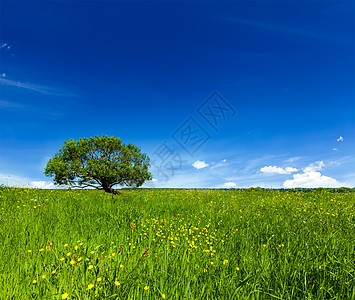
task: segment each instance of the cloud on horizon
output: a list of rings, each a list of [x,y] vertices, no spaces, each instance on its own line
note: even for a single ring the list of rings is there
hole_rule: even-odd
[[[233,188],[237,187],[236,183],[234,182],[225,182],[222,186],[222,187],[227,188]]]
[[[319,187],[330,188],[334,188],[343,186],[345,185],[341,183],[336,180],[336,179],[323,175],[319,172],[315,171],[307,171],[307,172],[295,174],[293,175],[293,179],[289,180],[287,180],[282,184],[286,188],[315,188]]]
[[[14,187],[27,188],[53,189],[60,188],[60,187],[55,185],[52,181],[38,180],[32,180],[28,178],[14,175],[0,173],[0,186],[1,184]]]
[[[52,182],[48,181],[32,181],[30,184],[32,188],[47,189],[54,189],[59,187],[57,186]]]

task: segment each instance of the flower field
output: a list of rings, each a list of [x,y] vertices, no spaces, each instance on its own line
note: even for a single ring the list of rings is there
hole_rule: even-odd
[[[346,299],[355,299],[355,194],[350,192],[334,193],[324,190],[307,191],[239,190],[125,190],[121,196],[113,197],[109,194],[97,191],[42,190],[0,187],[0,285],[0,299]]]

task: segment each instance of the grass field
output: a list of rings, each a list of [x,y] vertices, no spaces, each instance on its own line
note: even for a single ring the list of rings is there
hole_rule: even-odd
[[[0,269],[0,299],[249,299],[355,299],[355,193],[331,193],[327,191],[290,192],[237,190],[146,190],[124,191],[122,196],[113,197],[100,191],[78,191],[22,189],[2,187],[0,191]]]

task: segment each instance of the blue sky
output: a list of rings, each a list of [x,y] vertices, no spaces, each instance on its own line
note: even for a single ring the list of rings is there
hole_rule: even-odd
[[[107,134],[135,144],[151,157],[154,181],[145,184],[152,187],[278,187],[355,186],[355,71],[355,5],[353,1],[281,1],[179,2],[63,1],[31,2],[1,1],[0,48],[0,184],[40,187],[52,187],[51,180],[42,174],[46,163],[59,149],[65,140]]]

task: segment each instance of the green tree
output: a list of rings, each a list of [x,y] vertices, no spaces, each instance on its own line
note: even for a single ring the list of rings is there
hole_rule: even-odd
[[[126,146],[119,138],[104,136],[94,136],[96,137],[83,138],[76,141],[72,139],[65,141],[64,145],[56,155],[49,160],[45,169],[45,175],[53,178],[54,183],[58,185],[67,185],[71,187],[84,188],[92,187],[90,188],[102,189],[106,192],[114,194],[120,194],[114,187],[117,185],[133,187],[139,187],[147,180],[151,180],[152,176],[148,170],[150,163],[149,157],[140,151],[138,147],[130,143]]]

